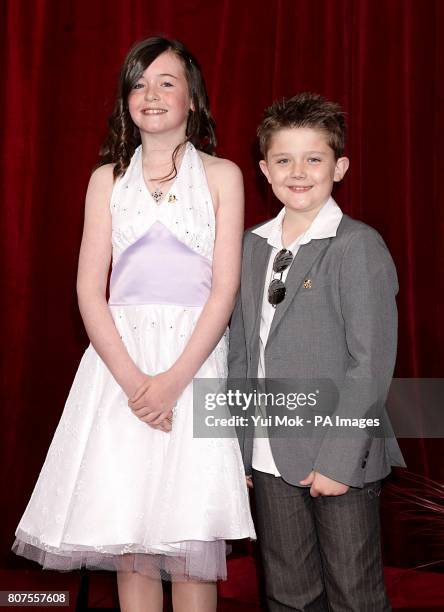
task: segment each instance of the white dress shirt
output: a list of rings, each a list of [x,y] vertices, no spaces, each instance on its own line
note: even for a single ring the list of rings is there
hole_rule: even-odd
[[[260,350],[258,370],[258,378],[266,378],[264,354],[270,329],[276,309],[268,301],[268,287],[274,275],[273,270],[273,264],[276,254],[283,248],[282,241],[282,224],[285,214],[285,206],[275,218],[255,229],[253,233],[267,239],[268,244],[272,246],[266,274],[262,305],[260,331]],[[331,196],[319,212],[308,229],[286,248],[292,252],[294,259],[300,247],[315,239],[322,239],[336,236],[337,229],[344,214]],[[272,474],[278,477],[280,475],[273,458],[268,437],[262,437],[257,435],[254,439],[252,466],[256,470]],[[282,280],[284,284],[291,265],[282,274]]]

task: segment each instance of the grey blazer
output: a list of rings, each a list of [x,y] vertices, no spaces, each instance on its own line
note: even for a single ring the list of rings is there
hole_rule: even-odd
[[[267,379],[330,379],[338,391],[334,414],[345,417],[365,417],[376,412],[387,429],[391,430],[384,406],[394,369],[397,341],[397,312],[395,298],[398,288],[396,271],[390,255],[380,235],[370,227],[344,215],[334,238],[316,239],[300,247],[286,279],[287,294],[283,302],[277,306],[265,350],[265,368]],[[340,438],[327,427],[325,434],[304,438],[270,436],[271,449],[277,467],[284,480],[296,486],[313,469],[333,479],[354,487],[383,478],[390,472],[390,465],[406,466],[394,436],[373,437],[366,434]],[[266,240],[248,230],[244,239],[241,286],[230,327],[229,378],[257,378],[259,357],[261,309],[267,265],[271,250]],[[251,473],[253,441],[251,431],[241,427],[239,437],[246,473]]]

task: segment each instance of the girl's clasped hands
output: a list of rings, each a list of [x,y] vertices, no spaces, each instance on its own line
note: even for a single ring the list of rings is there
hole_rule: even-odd
[[[177,380],[169,371],[153,376],[146,375],[144,381],[139,387],[136,392],[128,401],[128,405],[135,416],[152,427],[168,433],[172,428],[173,410],[182,391],[179,387]]]

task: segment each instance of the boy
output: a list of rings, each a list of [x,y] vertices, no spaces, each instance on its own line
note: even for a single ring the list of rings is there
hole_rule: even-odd
[[[395,363],[397,337],[396,272],[388,250],[377,231],[343,214],[331,196],[333,184],[344,177],[350,161],[344,156],[345,122],[340,106],[314,94],[302,93],[288,100],[276,102],[267,109],[258,133],[263,159],[259,165],[284,207],[277,217],[245,233],[241,288],[230,331],[229,378],[237,378],[327,380],[332,381],[338,393],[333,416],[363,418],[371,412],[387,424],[384,405]],[[258,535],[264,567],[269,610],[383,612],[391,609],[384,589],[379,530],[379,508],[380,480],[389,473],[391,465],[405,465],[395,438],[372,437],[368,434],[340,436],[328,427],[326,433],[308,438],[240,436],[248,484],[254,485]]]

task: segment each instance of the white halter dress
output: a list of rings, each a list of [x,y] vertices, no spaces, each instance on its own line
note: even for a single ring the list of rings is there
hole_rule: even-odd
[[[70,570],[84,566],[92,569],[135,570],[148,575],[177,580],[216,580],[226,578],[225,539],[255,538],[240,451],[236,439],[193,438],[193,396],[191,383],[178,400],[172,431],[168,433],[153,429],[133,415],[127,404],[127,398],[91,345],[83,356],[61,418],[30,501],[17,529],[13,551],[51,569]],[[143,372],[153,375],[168,369],[183,351],[210,293],[215,226],[213,206],[202,162],[195,148],[188,142],[176,180],[160,204],[154,202],[143,180],[141,145],[135,152],[125,175],[116,181],[111,199],[113,259],[109,304],[116,326],[131,357]],[[226,333],[199,371],[197,377],[221,378],[226,376],[227,338]]]

